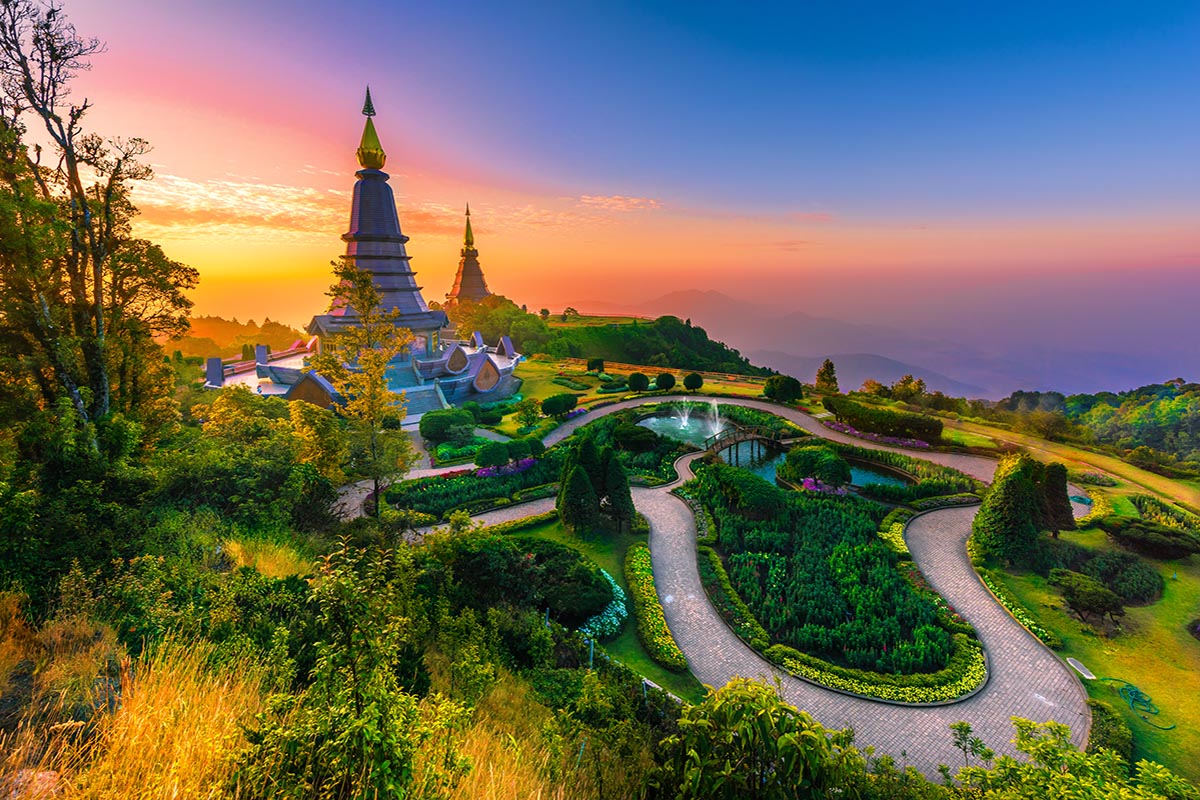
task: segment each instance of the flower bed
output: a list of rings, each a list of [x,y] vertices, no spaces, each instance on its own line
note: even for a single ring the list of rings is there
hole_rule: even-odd
[[[798,485],[801,489],[807,491],[839,496],[845,496],[848,492],[847,487],[832,486],[824,483],[816,478],[808,477],[803,479]]]
[[[769,635],[753,615],[750,610],[733,589],[728,576],[716,551],[709,546],[700,546],[698,550],[698,571],[707,593],[714,606],[734,632],[753,648],[761,652],[769,646]]]
[[[986,570],[978,569],[978,574],[985,585],[1001,605],[1024,627],[1032,634],[1050,648],[1057,649],[1062,647],[1063,643],[1059,637],[1046,629],[1036,622],[1028,611],[1009,591]]]
[[[583,635],[596,638],[608,638],[618,634],[624,621],[628,615],[624,591],[608,572],[601,568],[600,573],[608,582],[612,590],[613,600],[598,614],[587,620],[578,630]]]
[[[498,466],[491,466],[478,469],[475,473],[476,477],[485,478],[506,475],[514,475],[525,471],[533,467],[538,460],[532,457],[527,457],[514,462]]]
[[[794,675],[833,689],[858,695],[897,703],[914,704],[943,703],[959,699],[979,689],[987,679],[987,663],[981,646],[963,634],[956,634],[954,655],[946,668],[937,672],[897,675],[868,672],[835,666],[806,655],[783,645],[775,645],[767,650],[766,655]]]
[[[901,521],[894,521],[886,528],[881,528],[879,532],[879,537],[890,549],[904,560],[910,560],[911,554],[904,539],[905,522]]]
[[[822,424],[832,430],[851,436],[873,442],[883,444],[914,449],[928,450],[932,446],[927,442],[916,439],[896,437],[860,431],[846,424],[832,420],[822,420]]]
[[[1092,499],[1091,511],[1086,515],[1076,520],[1076,527],[1081,530],[1093,526],[1102,519],[1114,513],[1114,508],[1108,497],[1102,492],[1091,489],[1087,489],[1088,496]]]
[[[639,637],[646,650],[655,661],[667,669],[677,672],[687,671],[686,658],[673,637],[666,622],[663,609],[656,593],[649,548],[645,543],[637,543],[629,547],[625,560],[625,577],[632,593]]]

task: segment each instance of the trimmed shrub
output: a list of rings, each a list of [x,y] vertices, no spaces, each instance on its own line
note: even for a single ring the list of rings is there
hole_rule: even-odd
[[[475,462],[479,467],[500,466],[508,463],[510,459],[509,450],[507,443],[495,441],[488,441],[478,447],[475,458]]]
[[[560,419],[577,407],[578,399],[574,394],[563,393],[550,396],[544,399],[541,404],[542,413],[547,416],[552,416]]]
[[[551,379],[552,383],[577,391],[585,391],[591,388],[589,385],[565,376],[557,376]]]
[[[643,543],[634,543],[627,551],[625,561],[625,578],[633,598],[639,637],[647,651],[655,661],[665,668],[677,672],[687,671],[687,660],[670,632],[655,588],[649,547]]]
[[[670,391],[676,384],[676,378],[670,373],[659,373],[655,379],[655,389],[658,391]]]
[[[529,439],[516,439],[503,443],[499,443],[505,446],[509,460],[516,461],[530,457],[532,453]]]
[[[1132,731],[1121,715],[1108,704],[1090,697],[1087,703],[1092,712],[1092,725],[1086,750],[1089,753],[1096,753],[1103,749],[1109,750],[1119,755],[1128,763],[1133,762],[1133,746]]]
[[[1115,517],[1102,520],[1097,525],[1117,542],[1138,552],[1157,558],[1171,560],[1183,558],[1190,554],[1200,552],[1200,541],[1188,532],[1145,520]]]
[[[470,411],[462,409],[444,409],[426,412],[419,422],[418,428],[421,436],[431,442],[440,443],[449,439],[454,428],[466,427],[472,430],[475,424],[475,418]]]
[[[888,409],[866,406],[842,397],[833,396],[825,399],[823,405],[841,422],[857,429],[889,436],[918,439],[931,443],[940,441],[943,429],[942,420],[933,417]]]
[[[1082,567],[1083,573],[1099,581],[1127,602],[1140,603],[1148,603],[1154,601],[1161,595],[1164,588],[1164,581],[1160,573],[1136,555],[1119,551],[1111,550],[1102,552],[1089,560]]]
[[[763,390],[764,396],[782,403],[790,403],[803,397],[803,386],[800,381],[793,377],[785,375],[773,375],[766,380]]]
[[[630,390],[637,393],[645,392],[649,387],[649,379],[645,374],[638,372],[632,372],[628,378],[628,385]]]
[[[697,391],[704,386],[704,377],[697,373],[693,372],[684,376],[683,381],[684,388],[691,392]]]

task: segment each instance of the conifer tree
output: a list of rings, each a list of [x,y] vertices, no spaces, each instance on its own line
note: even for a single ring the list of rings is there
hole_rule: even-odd
[[[632,521],[635,510],[631,494],[628,475],[619,458],[610,452],[610,456],[607,460],[605,481],[606,493],[605,512],[616,521],[622,530],[627,529],[628,524]]]
[[[1067,486],[1067,469],[1063,464],[1055,462],[1048,464],[1045,468],[1042,488],[1047,510],[1047,525],[1053,535],[1057,538],[1059,530],[1075,530],[1076,525]]]
[[[590,531],[597,526],[599,511],[599,502],[593,486],[586,473],[579,465],[575,465],[570,470],[560,491],[558,506],[559,516],[564,525],[578,533]]]
[[[837,394],[839,390],[835,366],[832,360],[827,358],[820,367],[816,375],[815,388],[821,392],[831,394]]]
[[[973,523],[973,534],[982,550],[1010,562],[1020,562],[1027,556],[1037,540],[1038,531],[1035,521],[1042,496],[1031,475],[1033,460],[1023,455],[1012,454],[1003,458],[997,468],[994,481]]]

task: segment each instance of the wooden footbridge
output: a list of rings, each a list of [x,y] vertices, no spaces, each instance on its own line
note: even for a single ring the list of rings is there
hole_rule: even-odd
[[[752,442],[750,457],[755,458],[761,457],[768,444],[780,447],[787,437],[783,432],[764,426],[742,426],[733,425],[707,438],[703,446],[706,451],[715,454],[728,448],[735,448],[732,452],[733,463],[737,462],[742,454],[735,446],[743,442]]]

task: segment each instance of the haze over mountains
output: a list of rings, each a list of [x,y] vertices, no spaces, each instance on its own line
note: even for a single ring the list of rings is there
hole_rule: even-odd
[[[1086,285],[1054,287],[1044,277],[1036,287],[1017,277],[989,289],[979,308],[953,305],[940,309],[934,297],[924,308],[910,302],[911,312],[886,314],[886,289],[863,305],[876,322],[819,316],[795,309],[833,306],[828,297],[810,296],[760,302],[738,299],[716,290],[679,290],[636,305],[605,308],[653,316],[672,314],[704,327],[712,337],[725,342],[756,362],[810,381],[823,358],[834,358],[843,390],[857,388],[867,377],[888,383],[908,372],[925,379],[930,388],[958,396],[1000,398],[1020,388],[1072,392],[1118,391],[1179,376],[1193,380],[1200,372],[1200,350],[1187,292],[1171,292],[1172,283],[1159,273],[1157,282],[1149,276],[1134,293],[1105,283],[1105,276],[1089,276]]]

